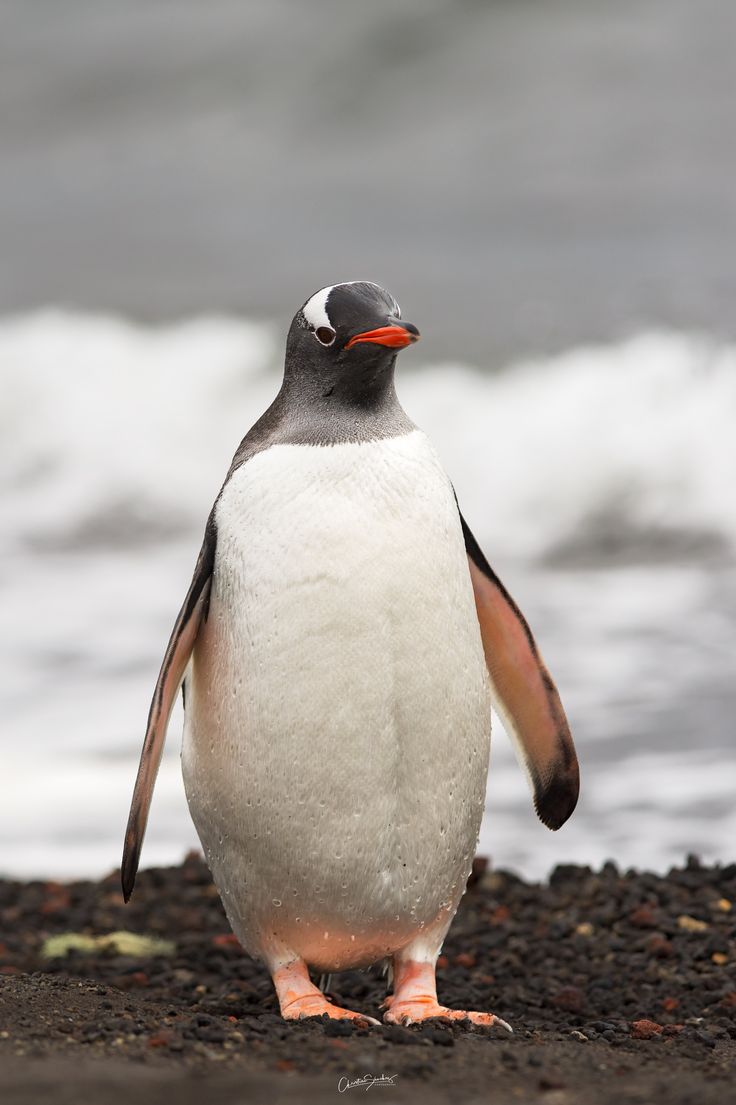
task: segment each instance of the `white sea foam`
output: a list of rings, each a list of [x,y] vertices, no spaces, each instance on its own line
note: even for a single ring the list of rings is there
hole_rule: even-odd
[[[578,350],[492,375],[465,366],[441,365],[421,369],[400,360],[399,389],[403,404],[439,447],[469,522],[528,613],[563,694],[582,753],[584,787],[580,810],[560,834],[548,834],[535,820],[508,745],[497,731],[482,846],[498,860],[536,875],[563,858],[662,866],[690,847],[727,859],[736,830],[727,791],[732,779],[736,588],[731,567],[736,538],[734,417],[736,413],[736,349],[702,337],[652,332],[614,346]],[[48,311],[0,322],[0,496],[3,524],[0,655],[4,798],[0,808],[0,870],[29,874],[97,873],[116,864],[147,706],[166,638],[188,580],[206,515],[238,441],[278,390],[282,343],[270,328],[231,319],[204,318],[152,329],[111,318]],[[195,841],[179,780],[177,714],[155,801],[143,862],[175,860]]]
[[[535,555],[578,542],[587,543],[603,523],[608,537],[611,525],[637,535],[710,535],[733,548],[736,543],[736,511],[733,494],[736,466],[733,426],[736,413],[736,349],[700,337],[651,332],[614,346],[577,349],[549,360],[519,364],[496,376],[481,376],[467,368],[436,367],[413,384],[411,398],[435,424],[434,435],[441,438],[457,484],[461,484],[477,516],[492,518],[485,526],[510,552]]]
[[[518,364],[492,376],[458,364],[399,370],[399,390],[407,410],[438,444],[468,512],[478,527],[512,555],[535,555],[590,538],[602,521],[638,533],[689,532],[736,544],[734,417],[736,413],[736,349],[702,337],[651,332],[614,346],[578,349],[548,360]],[[7,525],[15,541],[66,545],[111,527],[117,538],[122,524],[146,524],[162,532],[199,525],[237,442],[278,388],[281,348],[270,329],[230,319],[203,318],[166,327],[144,328],[112,318],[46,312],[0,322],[1,433],[3,462],[0,478]]]

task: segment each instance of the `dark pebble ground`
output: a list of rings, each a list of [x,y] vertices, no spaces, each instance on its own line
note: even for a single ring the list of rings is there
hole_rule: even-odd
[[[0,1099],[5,1103],[163,1102],[318,1102],[355,1099],[366,1091],[358,1087],[340,1093],[339,1080],[386,1076],[392,1084],[375,1084],[369,1091],[376,1101],[596,1103],[727,1103],[736,1100],[736,866],[704,867],[694,859],[663,877],[619,870],[610,862],[597,874],[583,867],[557,867],[546,885],[530,884],[504,871],[490,872],[479,859],[438,969],[439,999],[452,1006],[494,1011],[513,1025],[515,1033],[442,1024],[354,1030],[348,1023],[282,1022],[266,971],[244,955],[231,933],[205,865],[193,854],[180,867],[142,871],[130,906],[123,906],[116,872],[98,883],[0,882]],[[45,961],[40,951],[45,937],[66,932],[102,934],[125,929],[174,941],[174,955],[135,959],[106,952]],[[331,993],[347,1006],[376,1016],[386,988],[379,970],[333,977]]]

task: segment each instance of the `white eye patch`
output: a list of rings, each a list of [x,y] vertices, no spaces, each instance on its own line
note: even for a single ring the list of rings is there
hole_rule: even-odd
[[[331,321],[327,313],[327,301],[334,286],[328,286],[315,293],[307,302],[302,309],[303,314],[308,326],[315,330],[321,327],[326,327],[333,329]]]
[[[328,314],[327,307],[330,294],[334,288],[346,286],[352,284],[371,284],[375,287],[381,287],[374,282],[370,281],[347,281],[321,289],[317,292],[307,301],[302,309],[302,313],[307,324],[311,329],[315,330],[321,327],[327,327],[334,330],[335,328]],[[397,302],[391,297],[393,305],[392,312],[397,318],[401,318],[401,311]],[[384,295],[388,294],[381,288]]]

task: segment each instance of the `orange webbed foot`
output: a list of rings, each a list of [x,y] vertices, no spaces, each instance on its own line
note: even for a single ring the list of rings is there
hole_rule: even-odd
[[[378,1020],[363,1014],[335,1005],[321,994],[306,994],[295,999],[280,1010],[285,1020],[299,1020],[327,1015],[330,1019],[341,1020],[354,1020],[359,1027],[364,1027],[381,1024]]]
[[[448,1021],[462,1021],[481,1026],[497,1026],[512,1032],[511,1026],[493,1013],[449,1009],[437,1001],[434,961],[424,961],[399,956],[395,958],[394,969],[395,991],[382,1003],[385,1009],[384,1022],[391,1024],[408,1025],[434,1019]]]
[[[299,1020],[325,1016],[337,1020],[351,1020],[359,1027],[367,1027],[381,1023],[369,1016],[340,1007],[328,1000],[318,987],[311,982],[306,965],[303,960],[297,958],[273,970],[272,976],[277,993],[282,1017],[287,1020]]]

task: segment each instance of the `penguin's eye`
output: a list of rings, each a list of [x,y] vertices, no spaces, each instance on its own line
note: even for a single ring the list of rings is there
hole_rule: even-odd
[[[335,341],[336,333],[333,329],[325,326],[321,326],[314,331],[315,336],[320,343],[326,346],[330,345]]]

